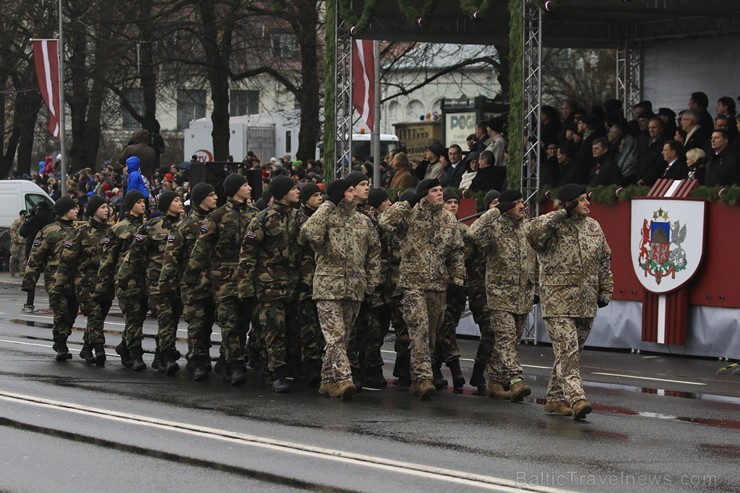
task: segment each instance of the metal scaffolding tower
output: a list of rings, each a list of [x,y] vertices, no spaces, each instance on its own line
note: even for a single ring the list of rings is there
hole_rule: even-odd
[[[336,138],[334,150],[334,177],[338,178],[347,174],[351,171],[351,158],[353,111],[352,98],[352,56],[353,44],[349,25],[342,19],[337,6],[336,23],[335,84],[335,99],[334,104],[336,127]]]
[[[626,118],[632,116],[632,107],[641,100],[641,45],[637,43],[624,42],[619,45],[617,52],[616,69],[616,98],[623,102],[623,111]]]

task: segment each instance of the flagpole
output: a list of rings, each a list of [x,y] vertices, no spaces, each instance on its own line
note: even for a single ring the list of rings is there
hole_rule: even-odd
[[[372,132],[373,172],[373,188],[382,188],[380,176],[381,151],[380,146],[380,101],[381,97],[380,86],[380,42],[375,39],[373,52],[374,60],[374,95],[374,120]]]
[[[65,197],[67,192],[66,188],[67,167],[66,158],[65,125],[65,109],[64,86],[64,54],[63,31],[63,21],[62,0],[58,0],[59,16],[59,39],[58,43],[59,95],[60,104],[59,113],[60,140],[61,174],[60,178],[61,190],[61,196]]]

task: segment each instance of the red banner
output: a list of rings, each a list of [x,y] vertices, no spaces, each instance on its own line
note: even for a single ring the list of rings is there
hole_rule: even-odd
[[[372,132],[374,127],[375,86],[374,42],[371,40],[365,40],[355,39],[353,48],[353,90],[352,95],[353,107],[357,110]]]
[[[53,136],[59,138],[60,136],[60,93],[58,55],[57,40],[32,40],[33,48],[35,69],[40,91],[49,111],[48,129]]]

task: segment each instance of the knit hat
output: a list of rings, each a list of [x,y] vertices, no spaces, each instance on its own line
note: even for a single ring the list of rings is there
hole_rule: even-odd
[[[453,188],[448,187],[443,190],[443,198],[444,202],[447,202],[448,200],[455,199],[459,201],[460,198],[458,192]]]
[[[445,148],[442,144],[438,142],[434,142],[429,146],[426,149],[430,151],[437,156],[441,156],[445,153],[446,149]]]
[[[487,127],[497,133],[502,133],[503,129],[504,123],[503,119],[497,117],[491,119],[486,122]]]
[[[318,185],[312,182],[308,182],[301,187],[300,194],[300,202],[305,203],[316,193],[320,193],[321,191]]]
[[[422,194],[426,195],[430,189],[436,187],[441,186],[439,180],[436,178],[431,178],[420,181],[416,188],[416,194]]]
[[[518,200],[523,199],[523,196],[519,190],[511,189],[507,189],[500,193],[500,202],[513,202]]]
[[[340,179],[336,180],[329,184],[326,190],[328,196],[333,203],[338,204],[343,200],[345,191],[353,185],[346,179]]]
[[[104,197],[97,195],[93,195],[89,200],[85,212],[85,216],[92,217],[95,212],[102,206],[107,203]]]
[[[237,173],[233,173],[226,177],[223,184],[224,191],[227,197],[233,197],[237,192],[247,181],[246,177],[242,175]]]
[[[410,199],[414,196],[416,192],[413,188],[409,188],[400,193],[398,197],[398,201],[401,202],[406,201]]]
[[[369,181],[369,180],[366,174],[360,171],[353,171],[347,175],[344,179],[348,181],[352,187],[356,186],[363,181]]]
[[[289,176],[281,175],[276,177],[270,182],[269,189],[271,190],[271,194],[276,201],[280,200],[292,189],[297,185]]]
[[[586,185],[572,183],[563,186],[558,190],[557,199],[563,202],[569,202],[577,199],[581,195],[586,193]]]
[[[174,200],[178,195],[175,191],[168,190],[161,193],[158,198],[158,209],[162,212],[166,213],[168,211],[169,207]]]
[[[124,204],[125,212],[127,213],[131,210],[138,200],[145,199],[144,195],[140,191],[136,190],[132,190],[127,192],[124,198]]]
[[[54,203],[54,212],[56,216],[60,217],[66,214],[69,210],[73,209],[77,206],[76,202],[72,199],[68,197],[62,197]]]
[[[494,189],[486,193],[483,200],[484,210],[488,210],[491,203],[494,199],[500,199],[501,195],[502,194],[498,191]]]
[[[389,196],[386,190],[381,188],[372,188],[369,192],[367,203],[374,208],[378,208],[385,200],[389,199]]]
[[[215,188],[207,182],[201,182],[194,186],[191,192],[190,200],[190,204],[192,208],[199,208],[201,203],[210,193],[215,192]]]

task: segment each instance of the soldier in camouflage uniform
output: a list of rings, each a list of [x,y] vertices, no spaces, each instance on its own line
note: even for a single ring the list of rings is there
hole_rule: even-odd
[[[432,357],[435,347],[435,337],[444,319],[447,285],[463,286],[465,281],[464,254],[464,243],[455,217],[443,208],[443,191],[437,179],[426,179],[419,183],[414,196],[407,201],[396,203],[381,216],[379,221],[382,228],[399,235],[402,249],[399,286],[404,290],[403,301],[404,316],[410,335],[411,366],[413,382],[409,393],[419,396],[424,400],[429,400],[435,391],[432,379]]]
[[[27,214],[27,210],[21,210],[18,217],[11,224],[9,229],[10,239],[10,253],[9,268],[11,276],[14,277],[18,273],[23,274],[26,262],[25,251],[26,239],[20,235],[20,229],[24,222]]]
[[[579,369],[581,351],[589,333],[598,307],[606,306],[611,299],[613,288],[613,278],[610,268],[611,252],[598,221],[590,218],[585,185],[569,184],[559,188],[558,197],[564,208],[541,216],[535,219],[527,235],[528,240],[537,253],[540,266],[540,288],[543,315],[555,356],[547,393],[546,412],[562,415],[572,415],[574,419],[582,419],[593,409],[585,397]],[[571,404],[572,410],[565,405],[566,400]]]
[[[525,220],[525,205],[520,191],[511,189],[502,191],[499,204],[481,216],[469,229],[468,236],[486,255],[486,276],[487,298],[492,314],[492,326],[494,331],[496,356],[489,365],[488,371],[490,380],[486,390],[490,397],[509,397],[512,402],[519,402],[531,393],[531,388],[524,383],[518,355],[517,345],[526,326],[528,313],[532,310],[535,292],[536,257],[526,238],[530,222]],[[503,383],[509,385],[510,393],[504,392]]]
[[[112,304],[113,292],[101,299],[96,298],[95,291],[103,244],[109,228],[108,220],[110,209],[105,199],[100,196],[92,196],[89,200],[85,212],[89,219],[88,223],[78,228],[72,240],[66,243],[55,276],[55,290],[60,291],[74,289],[80,307],[87,320],[80,357],[88,363],[104,366],[106,359],[105,350],[104,321]]]
[[[221,374],[224,380],[235,386],[243,385],[246,381],[246,370],[244,350],[255,298],[240,298],[238,292],[237,274],[241,244],[249,224],[258,211],[248,204],[252,190],[244,176],[239,174],[231,174],[223,182],[224,193],[227,197],[227,202],[207,216],[201,225],[200,231],[183,276],[183,288],[199,290],[212,290],[216,300],[216,318],[221,331],[221,356],[215,370]],[[200,286],[202,272],[210,272],[211,288]]]
[[[183,305],[184,318],[188,325],[188,348],[186,369],[195,381],[203,381],[212,369],[210,354],[212,327],[215,320],[215,299],[209,287],[210,283],[208,272],[204,271],[197,289],[181,283],[182,277],[202,223],[206,217],[217,205],[217,196],[213,186],[205,182],[201,182],[193,187],[190,198],[191,210],[187,217],[180,222],[173,232],[174,240],[168,243],[165,252],[159,282],[160,293],[166,300],[179,298]]]
[[[485,393],[486,385],[484,374],[494,351],[494,336],[493,332],[491,314],[486,295],[486,255],[466,234],[465,238],[466,250],[466,264],[469,307],[475,322],[478,326],[481,334],[470,381],[471,385],[477,388],[479,394]],[[499,204],[500,192],[491,189],[484,197],[484,210],[489,210],[494,208]],[[510,397],[506,393],[506,398]]]
[[[357,389],[352,381],[351,368],[347,353],[349,333],[355,322],[362,300],[367,294],[371,294],[380,283],[380,242],[376,231],[369,219],[357,211],[355,205],[356,195],[349,181],[340,179],[333,182],[327,187],[328,201],[323,204],[302,227],[301,234],[312,246],[316,254],[316,268],[313,285],[313,298],[316,302],[321,327],[326,343],[322,372],[322,383],[318,392],[328,396],[351,400]]]
[[[159,281],[165,250],[168,243],[174,240],[173,232],[183,212],[183,203],[175,191],[165,191],[158,197],[158,207],[162,215],[144,223],[137,231],[132,244],[115,278],[118,289],[129,297],[140,298],[147,297],[149,309],[157,313],[158,329],[155,356],[152,367],[171,377],[179,368],[177,361],[179,355],[175,347],[176,328],[182,311],[181,300],[176,296],[165,297],[159,290]],[[138,372],[146,368],[143,358],[143,317],[141,323],[126,329],[126,344],[133,360],[133,369]],[[119,300],[125,296],[119,295]]]
[[[142,325],[148,309],[145,292],[128,293],[115,288],[115,276],[122,264],[133,242],[136,232],[143,223],[146,209],[146,199],[139,191],[133,190],[126,193],[124,200],[124,210],[126,217],[111,227],[108,231],[103,243],[97,283],[95,290],[95,298],[101,300],[113,297],[114,293],[118,295],[118,302],[124,316],[125,324],[121,342],[115,349],[121,358],[122,365],[127,368],[131,368],[133,364],[130,353],[126,344],[126,334],[133,326]]]
[[[301,234],[299,241],[301,248],[300,278],[298,286],[298,314],[300,351],[304,373],[309,385],[319,385],[321,378],[321,360],[324,343],[315,303],[312,297],[314,271],[316,266],[314,250]],[[310,182],[303,185],[300,191],[300,198],[301,204],[297,218],[301,228],[323,203],[323,198],[321,190],[315,183]]]
[[[281,393],[290,391],[290,386],[286,378],[288,374],[288,341],[298,337],[296,316],[297,302],[297,286],[300,275],[299,265],[301,252],[298,242],[300,226],[297,220],[298,211],[294,207],[300,201],[300,193],[294,181],[289,177],[282,175],[273,179],[269,186],[273,200],[272,205],[257,214],[251,221],[243,240],[240,254],[238,290],[241,298],[256,298],[261,339],[267,355],[267,365],[266,380],[274,392]]]
[[[73,222],[76,217],[79,209],[76,203],[70,197],[62,197],[54,204],[55,222],[44,227],[35,237],[23,279],[21,289],[28,292],[34,290],[39,276],[43,270],[45,287],[49,297],[49,303],[54,315],[52,332],[54,341],[53,348],[56,353],[56,360],[62,362],[71,358],[66,342],[77,314],[78,304],[72,287],[55,290],[55,276],[65,244],[71,241],[75,233]]]
[[[446,307],[443,324],[436,336],[436,345],[432,360],[432,366],[435,388],[442,391],[448,384],[447,380],[442,377],[441,366],[444,362],[451,371],[454,392],[462,393],[465,382],[460,366],[459,359],[461,355],[457,342],[456,330],[467,300],[467,294],[464,286],[458,286],[450,284],[447,289],[446,298]],[[459,203],[459,196],[453,188],[445,188],[443,192],[443,209],[450,212],[457,218]],[[463,239],[468,228],[466,224],[459,222],[457,224]]]

